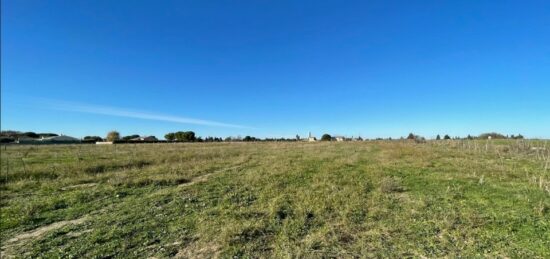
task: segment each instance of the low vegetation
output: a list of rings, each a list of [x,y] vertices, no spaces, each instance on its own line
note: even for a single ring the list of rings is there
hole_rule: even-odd
[[[458,140],[417,142],[398,139],[393,141],[337,142],[266,142],[133,144],[111,145],[2,146],[0,184],[1,191],[0,234],[2,257],[118,257],[123,258],[162,257],[275,257],[279,258],[306,257],[489,257],[550,258],[550,144],[546,141],[510,140]]]

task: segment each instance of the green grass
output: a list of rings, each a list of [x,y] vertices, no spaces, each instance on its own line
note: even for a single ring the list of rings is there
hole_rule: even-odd
[[[0,185],[1,189],[0,235],[3,255],[19,257],[173,257],[335,257],[489,257],[550,258],[550,171],[545,167],[550,155],[548,141],[442,141],[419,144],[397,141],[374,141],[370,142],[319,143],[216,143],[117,145],[2,146]],[[81,224],[58,224],[79,219]],[[534,150],[534,146],[547,148]]]

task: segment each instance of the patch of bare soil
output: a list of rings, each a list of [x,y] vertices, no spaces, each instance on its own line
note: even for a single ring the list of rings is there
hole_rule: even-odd
[[[62,228],[69,225],[78,225],[83,223],[88,220],[87,215],[78,219],[72,220],[62,221],[56,222],[46,226],[40,227],[36,229],[20,234],[8,240],[2,245],[1,252],[1,258],[14,258],[13,248],[24,245],[30,241],[39,238],[45,234],[52,231]]]
[[[218,245],[212,244],[206,244],[203,246],[199,246],[195,243],[182,249],[176,254],[174,258],[218,258],[219,256],[220,251],[220,247]]]
[[[68,190],[82,188],[92,187],[97,185],[97,183],[88,183],[84,184],[79,184],[77,185],[67,186],[60,189],[64,191]]]
[[[197,183],[206,181],[210,175],[214,174],[215,173],[210,173],[208,174],[207,174],[195,177],[190,179],[190,181],[183,183],[177,186],[182,187],[189,186]]]
[[[227,168],[226,168],[210,173],[202,175],[192,178],[188,182],[177,185],[180,187],[184,187],[196,184],[197,183],[207,181],[210,176],[221,173],[238,169],[242,167],[243,165],[244,164],[240,164],[235,166]]]

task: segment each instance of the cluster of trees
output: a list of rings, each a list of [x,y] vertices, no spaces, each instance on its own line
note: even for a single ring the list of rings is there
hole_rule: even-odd
[[[330,141],[332,140],[332,136],[328,134],[323,134],[321,138],[321,141]]]
[[[220,138],[218,137],[213,137],[209,136],[210,137],[206,137],[203,142],[223,142],[223,140],[220,136]],[[199,141],[202,140],[200,136],[198,139]]]
[[[465,137],[460,137],[456,136],[452,138],[448,135],[444,135],[443,139],[445,140],[458,139],[466,139],[470,140],[479,139],[487,139],[491,138],[492,139],[524,139],[524,136],[520,134],[516,135],[512,134],[513,135],[505,135],[498,133],[492,132],[490,133],[485,133],[481,134],[478,136],[471,136],[470,134]],[[436,136],[436,140],[440,140],[442,139],[440,135],[439,134]]]
[[[261,141],[261,139],[254,137],[249,136],[245,136],[243,139],[244,142],[248,142]]]
[[[295,138],[265,138],[263,139],[251,136],[245,136],[244,138],[240,136],[236,136],[234,137],[227,137],[222,141],[227,142],[257,142],[261,141],[268,142],[286,142],[297,141],[297,139]]]
[[[258,141],[275,142],[293,142],[298,141],[301,139],[291,138],[267,138],[263,139],[258,139]]]
[[[477,137],[479,139],[488,139],[489,137],[492,139],[523,139],[524,137],[520,134],[516,135],[518,136],[511,134],[513,135],[505,135],[498,133],[492,132],[490,133],[486,133],[482,134]]]
[[[98,136],[86,136],[83,138],[83,142],[99,142],[104,141],[104,139]]]
[[[134,138],[141,137],[138,135],[132,135],[121,137],[120,133],[116,131],[109,131],[105,138],[103,138],[99,136],[85,136],[82,140],[85,142],[97,142],[108,141],[113,142],[121,140],[127,141]]]
[[[321,138],[321,141],[332,141],[338,139],[338,137],[334,137],[329,134],[323,134]],[[354,138],[354,137],[349,138],[345,138],[343,139],[347,141],[352,140],[359,141],[363,141],[363,138],[359,136],[359,137]]]
[[[96,142],[101,141],[106,141],[120,143],[129,143],[127,142],[134,143],[134,139],[137,139],[141,137],[141,136],[137,134],[129,135],[121,137],[120,133],[116,131],[109,131],[105,139],[100,138],[99,136],[86,136],[83,140],[88,140]],[[145,142],[156,142],[158,141],[155,136],[147,136],[144,141]]]
[[[168,141],[172,141],[189,142],[195,142],[197,139],[194,132],[192,131],[180,131],[172,133],[168,133],[165,135],[165,139]]]

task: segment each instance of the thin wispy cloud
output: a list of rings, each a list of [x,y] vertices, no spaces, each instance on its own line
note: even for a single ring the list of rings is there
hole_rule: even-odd
[[[251,129],[251,127],[240,125],[208,120],[193,118],[162,114],[143,111],[139,111],[118,107],[94,105],[90,104],[76,103],[62,101],[46,100],[42,99],[42,103],[44,108],[55,110],[75,112],[104,115],[149,120],[161,121],[185,124],[190,124],[208,126],[234,128],[246,128]]]

